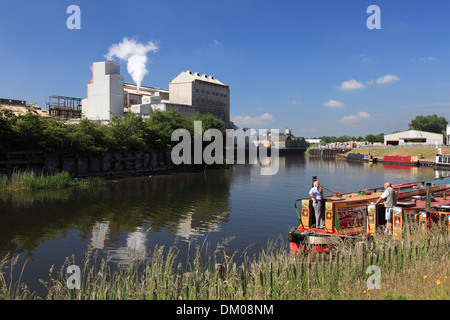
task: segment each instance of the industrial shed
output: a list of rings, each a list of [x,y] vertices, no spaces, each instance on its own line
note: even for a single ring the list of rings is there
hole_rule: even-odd
[[[397,132],[390,134],[384,136],[384,144],[387,145],[431,145],[429,144],[437,145],[435,144],[441,145],[445,143],[443,134],[440,134],[422,131],[414,130],[409,130],[407,131]]]

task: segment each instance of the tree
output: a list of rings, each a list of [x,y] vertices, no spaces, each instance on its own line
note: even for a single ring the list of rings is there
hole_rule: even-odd
[[[377,135],[371,134],[367,135],[364,139],[364,141],[367,141],[372,143],[379,142],[384,142],[384,134],[382,133]]]
[[[190,119],[183,115],[178,110],[172,109],[165,111],[154,111],[149,118],[145,120],[147,143],[149,147],[161,150],[169,150],[177,143],[171,141],[172,133],[177,129],[187,129],[193,136],[193,123]]]
[[[78,124],[74,124],[71,129],[70,137],[72,144],[72,149],[78,151],[102,151],[106,150],[105,134],[107,127],[86,119],[82,119]]]
[[[445,134],[446,127],[448,123],[445,117],[439,117],[436,114],[425,116],[418,116],[409,123],[409,130],[416,130],[436,133]]]
[[[139,151],[147,149],[146,139],[145,134],[146,130],[144,121],[140,115],[133,113],[127,113],[122,116],[116,116],[111,119],[110,123],[106,126],[105,133],[105,139],[106,145],[109,150],[116,151],[126,150]]]
[[[43,132],[46,126],[45,119],[35,113],[30,109],[28,109],[27,114],[18,116],[16,121],[11,126],[12,133],[16,138],[15,149],[31,150],[32,149],[43,149]]]
[[[16,141],[16,137],[12,129],[13,124],[16,122],[17,118],[11,110],[0,110],[0,150],[10,148],[15,145]]]

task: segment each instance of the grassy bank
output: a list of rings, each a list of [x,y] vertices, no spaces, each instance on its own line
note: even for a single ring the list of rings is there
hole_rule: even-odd
[[[435,161],[436,156],[437,152],[437,148],[380,148],[373,147],[369,148],[354,149],[348,153],[357,153],[370,155],[374,155],[378,158],[382,158],[386,155],[397,156],[417,156],[418,160],[421,153],[423,156],[423,160]],[[445,153],[450,153],[450,148],[442,148],[442,151],[445,151]],[[376,156],[374,153],[376,150]]]
[[[449,237],[441,226],[440,231],[426,232],[416,227],[403,241],[394,241],[380,232],[372,243],[356,245],[351,243],[343,244],[336,250],[326,254],[317,255],[305,254],[294,258],[290,255],[286,244],[278,245],[273,242],[268,243],[267,248],[254,257],[243,255],[238,257],[235,253],[229,254],[224,244],[220,244],[212,253],[207,245],[191,244],[186,261],[180,261],[177,248],[173,246],[167,249],[157,245],[152,252],[147,252],[148,261],[136,260],[125,266],[117,266],[104,259],[97,261],[96,253],[88,252],[80,265],[81,273],[81,290],[71,290],[67,288],[66,267],[78,263],[73,256],[58,270],[51,268],[48,280],[40,280],[49,293],[42,299],[113,300],[251,300],[257,299],[294,300],[305,299],[309,300],[338,299],[344,300],[387,299],[450,299],[450,269],[449,258],[450,248]],[[17,259],[10,262],[4,260],[0,264],[2,272],[0,276],[0,299],[37,299],[38,297],[18,281],[8,280],[6,269],[18,268]],[[377,282],[369,279],[368,266],[375,266],[379,274],[379,287],[369,287],[371,283],[376,286]],[[27,272],[25,267],[20,272]]]
[[[83,180],[75,180],[66,172],[64,172],[52,175],[37,174],[31,171],[26,171],[24,172],[14,172],[9,179],[6,175],[0,175],[0,190],[10,191],[29,190],[59,189],[73,187],[75,186],[83,189],[87,189],[93,187],[103,184],[103,180],[99,178],[90,178]]]

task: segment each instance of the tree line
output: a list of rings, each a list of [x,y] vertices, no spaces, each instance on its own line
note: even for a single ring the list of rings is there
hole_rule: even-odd
[[[84,119],[75,124],[64,123],[55,118],[43,118],[30,109],[23,115],[15,115],[11,110],[0,110],[0,151],[17,151],[44,150],[49,152],[62,151],[86,152],[93,151],[142,151],[154,149],[159,150],[170,150],[178,141],[171,142],[172,131],[181,128],[188,129],[193,137],[194,127],[194,121],[202,121],[202,132],[214,127],[225,133],[225,123],[209,114],[205,115],[197,114],[190,118],[183,115],[175,109],[164,111],[155,111],[148,119],[133,113],[127,113],[122,116],[114,116],[108,124],[102,125],[97,122]]]
[[[412,119],[408,125],[409,130],[413,130],[429,132],[441,134],[446,134],[448,122],[446,118],[442,116],[438,117],[436,114],[425,116],[419,115]],[[344,135],[339,137],[331,136],[324,136],[318,138],[324,143],[334,143],[339,142],[358,141],[360,142],[365,141],[373,143],[378,142],[384,143],[384,132],[376,135],[370,134],[364,137],[360,136],[359,137],[349,136]]]
[[[342,136],[337,137],[333,136],[325,136],[319,137],[320,141],[326,143],[346,142],[353,141],[358,141],[360,142],[365,141],[373,143],[375,142],[379,142],[383,143],[384,141],[384,135],[385,134],[382,133],[375,135],[374,134],[370,134],[364,137],[360,136],[359,137],[349,136],[344,135]]]

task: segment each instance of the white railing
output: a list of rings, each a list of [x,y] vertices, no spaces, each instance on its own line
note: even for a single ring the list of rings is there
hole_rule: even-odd
[[[360,146],[354,149],[364,149],[370,147],[370,148],[385,149],[389,149],[408,148],[424,148],[435,149],[445,147],[449,147],[448,145],[442,144],[415,144],[404,144],[400,145],[380,145],[364,146]]]

